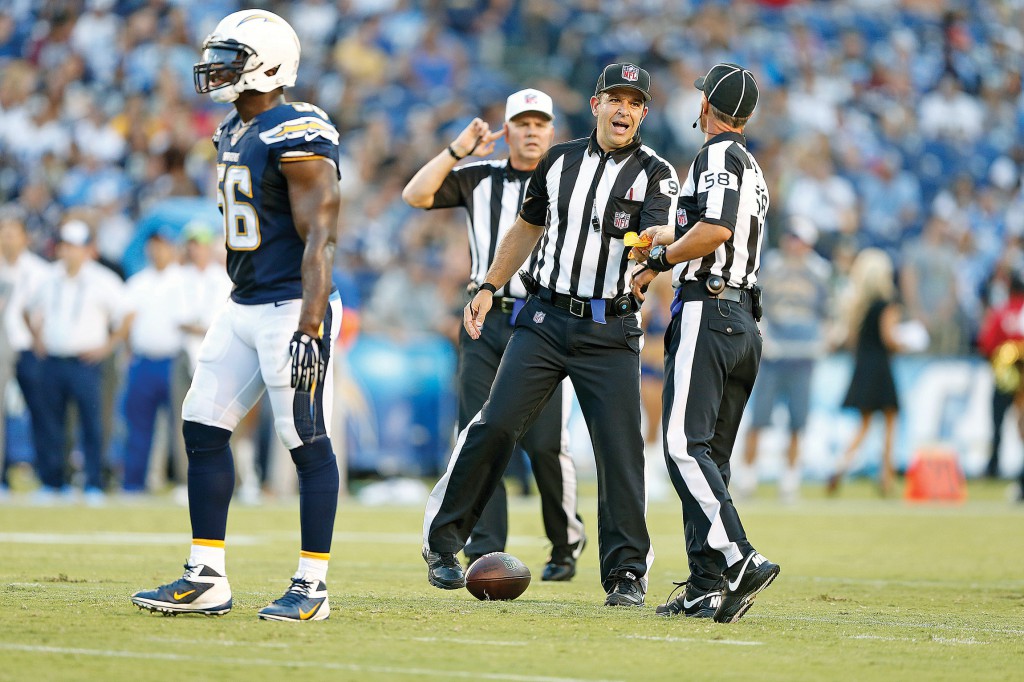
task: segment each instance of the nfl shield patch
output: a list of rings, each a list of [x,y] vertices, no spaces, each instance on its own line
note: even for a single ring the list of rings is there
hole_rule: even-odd
[[[529,93],[524,96],[524,100],[526,104],[538,104],[538,99],[537,94]]]
[[[613,219],[613,223],[616,229],[624,230],[629,228],[630,218],[629,213],[619,211],[614,213]]]
[[[624,64],[622,67],[622,78],[627,81],[636,82],[639,76],[639,67],[631,64]]]
[[[676,219],[678,227],[685,227],[687,223],[687,214],[685,208],[677,208],[677,214]]]
[[[533,321],[537,324],[541,324],[545,319],[546,313],[542,311],[539,311],[534,313],[533,317]]]

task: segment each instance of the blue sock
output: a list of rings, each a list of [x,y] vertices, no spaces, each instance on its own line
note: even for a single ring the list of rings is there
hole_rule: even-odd
[[[235,483],[235,471],[229,443],[231,431],[185,420],[183,427],[188,463],[187,481],[188,485],[189,511],[192,527],[193,539],[223,541],[225,537],[228,511]]]
[[[329,438],[320,438],[312,442],[290,450],[298,474],[300,505],[301,551],[329,555],[338,500],[340,481],[337,463]]]

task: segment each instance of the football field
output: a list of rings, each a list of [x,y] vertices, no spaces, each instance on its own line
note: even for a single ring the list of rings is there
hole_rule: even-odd
[[[776,502],[771,488],[739,507],[754,546],[783,567],[781,575],[740,622],[733,625],[655,616],[654,608],[686,574],[678,504],[652,503],[649,520],[657,556],[644,609],[606,608],[598,581],[594,490],[580,502],[591,540],[572,583],[542,583],[538,577],[546,556],[537,497],[513,500],[509,550],[532,568],[536,580],[515,602],[479,602],[464,590],[445,592],[428,586],[420,549],[421,507],[367,507],[345,500],[340,507],[328,580],[332,609],[330,621],[296,625],[257,621],[256,610],[283,593],[297,560],[299,515],[295,501],[269,503],[259,508],[234,506],[229,520],[228,571],[234,595],[234,611],[220,618],[196,616],[161,617],[131,606],[130,593],[180,578],[189,540],[187,510],[165,498],[98,508],[0,505],[0,680],[277,680],[281,679],[586,681],[601,680],[1020,680],[1024,649],[1024,508],[1003,501],[1003,484],[972,484],[968,503],[958,506],[919,506],[875,498],[865,483],[853,483],[835,500],[825,500],[810,486],[803,501],[790,507]]]

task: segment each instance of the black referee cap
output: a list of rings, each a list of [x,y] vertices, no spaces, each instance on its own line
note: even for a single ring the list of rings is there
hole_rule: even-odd
[[[595,95],[616,87],[628,87],[640,91],[646,103],[652,99],[650,92],[650,76],[648,72],[634,64],[626,63],[614,63],[605,67],[598,79],[595,90]]]
[[[729,63],[719,63],[712,67],[708,74],[695,80],[694,85],[705,93],[709,102],[718,110],[728,115],[738,118],[746,118],[752,114],[758,99],[758,88],[752,73],[737,64]]]

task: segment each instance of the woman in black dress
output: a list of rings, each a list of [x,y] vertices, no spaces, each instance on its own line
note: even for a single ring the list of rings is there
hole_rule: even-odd
[[[867,249],[858,254],[852,266],[850,278],[852,301],[849,310],[849,323],[850,338],[854,340],[855,363],[850,385],[843,403],[844,407],[857,409],[862,417],[859,429],[847,448],[835,472],[829,479],[827,491],[830,495],[836,493],[843,476],[849,469],[870,427],[873,415],[880,411],[884,417],[885,431],[879,485],[881,495],[886,496],[891,492],[894,476],[892,456],[894,435],[899,406],[891,365],[891,354],[901,349],[895,335],[900,316],[899,305],[893,302],[895,292],[892,261],[886,253],[878,249]]]

